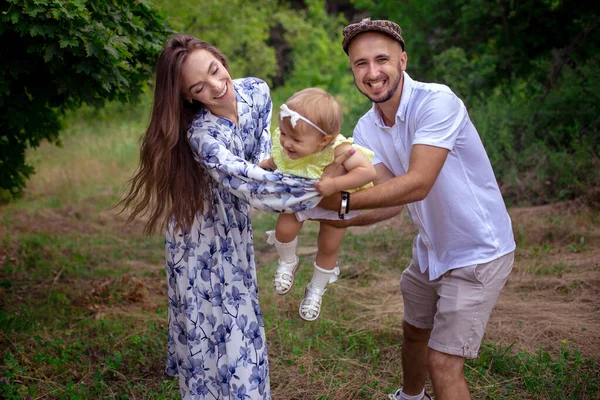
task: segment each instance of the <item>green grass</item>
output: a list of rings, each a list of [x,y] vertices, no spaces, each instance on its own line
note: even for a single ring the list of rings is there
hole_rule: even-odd
[[[146,241],[132,235],[126,243],[113,232],[86,235],[76,231],[72,235],[40,233],[9,236],[9,260],[0,267],[2,287],[2,310],[0,314],[0,343],[4,368],[0,370],[0,397],[18,399],[27,397],[72,398],[159,398],[173,398],[175,382],[162,376],[166,335],[165,304],[155,301],[160,295],[160,290],[155,290],[165,275],[157,254],[162,244],[158,237]],[[145,268],[132,268],[132,262],[143,263]],[[150,245],[154,248],[152,254],[147,250]]]
[[[68,116],[62,149],[45,145],[30,155],[38,170],[24,198],[0,209],[0,399],[178,399],[178,383],[164,374],[166,355],[166,305],[162,234],[147,238],[141,236],[141,225],[124,228],[123,217],[110,210],[123,184],[137,165],[137,140],[145,124],[145,108],[121,108],[113,104],[101,112],[85,109]],[[412,234],[389,228],[347,233],[340,253],[341,279],[326,292],[321,318],[312,324],[299,319],[297,308],[311,274],[312,256],[303,256],[295,287],[287,296],[278,296],[270,289],[275,263],[274,251],[261,236],[275,225],[276,215],[258,214],[253,220],[261,304],[266,327],[271,369],[271,383],[274,399],[380,399],[397,388],[400,380],[401,313],[394,310],[394,304],[401,305],[397,280],[411,257]],[[484,342],[479,359],[468,361],[465,371],[474,399],[599,399],[598,357],[581,354],[567,342],[560,343],[560,352],[542,348],[525,350]],[[550,242],[527,245],[526,232],[522,232],[523,253],[530,263],[522,269],[535,277],[555,277],[571,271],[566,263],[543,264],[556,245]],[[300,247],[314,247],[318,224],[308,223],[300,236]],[[593,243],[581,236],[570,242],[572,254],[589,251]],[[573,278],[569,289],[574,291],[581,281]]]
[[[142,97],[142,102],[136,105],[108,104],[105,108],[97,110],[87,107],[68,114],[63,121],[64,128],[60,135],[61,146],[44,143],[37,149],[27,154],[28,160],[36,169],[36,173],[29,181],[24,199],[16,204],[21,207],[50,208],[66,207],[94,199],[89,204],[99,210],[109,208],[118,197],[125,181],[130,178],[139,161],[139,140],[147,124],[150,107],[150,97]]]

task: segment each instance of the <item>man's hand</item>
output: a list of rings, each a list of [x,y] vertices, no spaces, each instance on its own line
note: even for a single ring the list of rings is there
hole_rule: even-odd
[[[325,209],[339,211],[341,203],[341,193],[334,193],[334,194],[326,196],[319,202],[319,206]],[[378,163],[375,167],[377,174],[376,178],[373,182],[375,186],[379,185],[394,178],[393,173],[382,163]],[[352,193],[351,196],[350,209],[360,209],[360,207],[353,208],[353,204],[356,205],[352,200],[353,196],[356,196],[353,198],[360,197],[364,192],[368,192],[373,189],[365,189],[365,190],[357,192]],[[351,155],[345,154],[349,158]],[[343,157],[339,157],[340,159]]]
[[[343,164],[357,151],[353,146],[348,151],[344,152],[336,157],[333,162],[326,167],[317,185],[332,178],[338,177],[347,173],[347,172]],[[329,194],[329,190],[327,193],[321,192],[318,185],[316,187],[318,191],[325,196],[318,204],[321,207],[330,210],[338,211],[340,208],[341,198],[341,194],[334,191]],[[330,188],[325,187],[324,190],[328,190]]]
[[[336,157],[335,157],[334,161],[325,168],[321,177],[322,179],[323,177],[334,178],[343,175],[347,172],[343,164],[347,160],[356,153],[356,149],[352,147],[349,150]]]

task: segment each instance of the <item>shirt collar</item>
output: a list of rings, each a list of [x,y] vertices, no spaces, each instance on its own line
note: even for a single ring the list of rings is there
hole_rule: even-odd
[[[237,102],[242,102],[248,105],[248,106],[252,107],[253,103],[251,95],[246,91],[244,85],[243,81],[233,80],[233,85],[236,92],[236,98]],[[239,113],[239,107],[238,109],[238,115]]]
[[[400,118],[400,120],[404,122],[406,117],[407,110],[414,87],[414,81],[410,77],[405,71],[403,72],[404,80],[401,101],[396,115],[396,119]]]

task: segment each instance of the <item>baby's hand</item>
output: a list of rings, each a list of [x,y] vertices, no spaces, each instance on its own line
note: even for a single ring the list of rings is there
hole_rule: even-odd
[[[324,196],[328,196],[336,192],[337,192],[335,181],[334,179],[325,177],[322,177],[315,185],[316,188],[320,194]]]

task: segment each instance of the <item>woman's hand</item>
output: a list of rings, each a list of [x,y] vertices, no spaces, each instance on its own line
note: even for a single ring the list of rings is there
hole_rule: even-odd
[[[267,170],[275,171],[277,168],[277,167],[272,157],[270,157],[270,158],[262,160],[258,165],[261,168]]]

